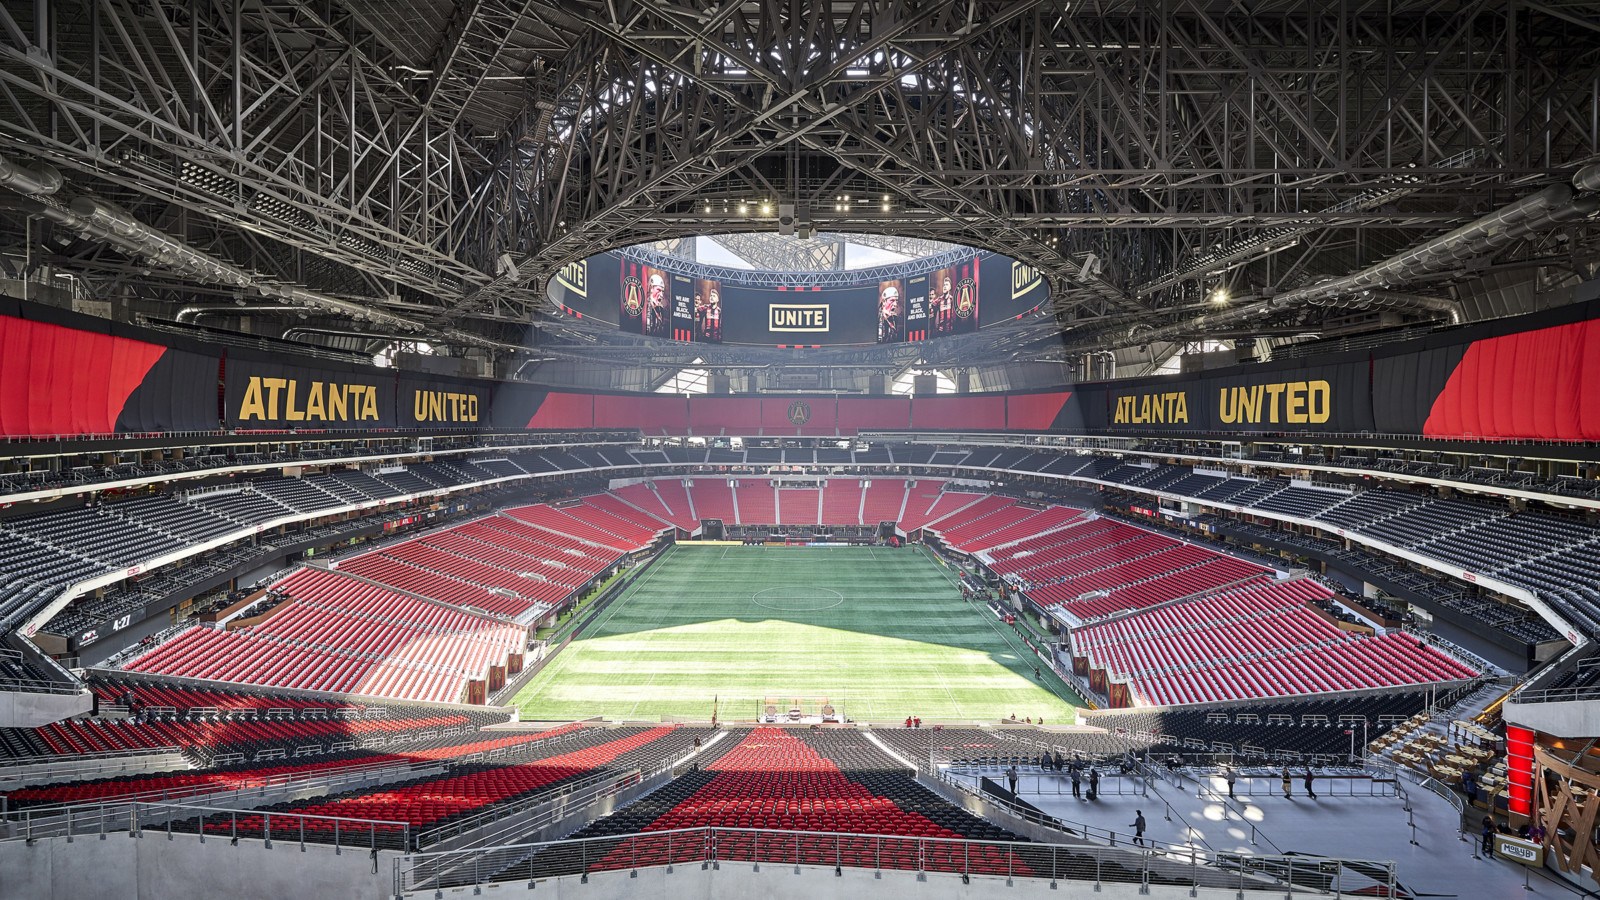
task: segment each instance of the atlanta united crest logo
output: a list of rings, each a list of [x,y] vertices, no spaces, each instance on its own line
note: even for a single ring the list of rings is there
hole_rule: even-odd
[[[812,415],[812,411],[808,403],[802,400],[795,400],[789,406],[786,413],[788,421],[797,426],[802,426],[810,421]]]
[[[975,286],[973,280],[969,278],[962,281],[959,287],[955,313],[962,318],[968,318],[972,316],[975,310]]]
[[[637,276],[630,276],[625,279],[624,288],[624,308],[629,316],[638,317],[642,314],[643,305],[642,296],[642,282]]]

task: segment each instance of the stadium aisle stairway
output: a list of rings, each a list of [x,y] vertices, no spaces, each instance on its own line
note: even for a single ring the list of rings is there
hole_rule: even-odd
[[[948,531],[940,535],[958,549],[973,553],[1020,541],[1060,529],[1080,519],[1085,511],[1073,507],[1052,506],[1040,511],[1019,505],[1010,508],[1009,513],[993,519],[983,526],[971,528],[970,533],[960,538],[953,537]]]
[[[907,479],[870,478],[870,484],[863,490],[864,498],[860,514],[862,524],[876,525],[882,522],[898,522],[907,496]]]
[[[776,493],[766,478],[742,478],[737,480],[734,499],[740,524],[769,525],[778,524],[778,515]]]
[[[589,514],[590,510],[580,504],[561,509],[540,504],[506,509],[503,515],[558,535],[566,535],[620,552],[639,549],[647,543],[628,538],[609,530],[607,526],[618,527],[614,522],[596,523]]]
[[[845,865],[910,869],[918,866],[918,845],[912,841],[886,841],[879,847],[868,835],[1017,842],[1019,838],[948,804],[916,783],[909,773],[854,731],[797,732],[773,727],[759,727],[729,738],[720,757],[630,806],[583,829],[575,837],[601,837],[707,826],[851,834],[837,842],[839,858]],[[721,833],[716,851],[721,860],[835,864],[836,840],[819,835],[798,840],[799,860],[793,843],[771,840],[760,846],[757,835]],[[667,861],[667,842],[617,841],[603,859],[597,847],[591,869],[613,869]],[[963,864],[962,844],[927,844],[923,867],[938,871],[960,871]],[[974,846],[970,856],[972,872],[1006,874],[1005,855],[991,846]],[[673,853],[681,860],[701,851],[697,845]]]
[[[686,482],[680,479],[656,479],[652,484],[658,501],[668,512],[667,519],[679,527],[692,531],[699,527],[701,516],[691,501]],[[641,503],[641,508],[652,509],[648,505]],[[631,499],[628,494],[622,493],[625,499]],[[630,487],[621,490],[625,492],[634,489]]]
[[[648,546],[670,523],[650,512],[636,508],[612,493],[601,493],[584,497],[581,504],[589,510],[587,514],[598,523],[614,522],[618,534],[636,541],[641,546]]]

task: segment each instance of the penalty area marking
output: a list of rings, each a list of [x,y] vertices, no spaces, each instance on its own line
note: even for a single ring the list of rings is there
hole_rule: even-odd
[[[751,595],[751,602],[759,606],[777,611],[795,612],[802,611],[819,611],[841,606],[845,599],[841,593],[827,588],[815,587],[775,587],[758,591]]]

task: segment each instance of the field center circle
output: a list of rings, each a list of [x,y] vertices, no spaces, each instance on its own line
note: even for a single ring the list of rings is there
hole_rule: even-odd
[[[784,586],[764,589],[751,595],[751,601],[756,605],[777,611],[795,612],[802,611],[821,611],[841,605],[844,601],[843,594],[827,588],[804,586]]]

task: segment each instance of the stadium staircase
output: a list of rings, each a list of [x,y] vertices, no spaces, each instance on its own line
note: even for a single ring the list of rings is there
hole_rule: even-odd
[[[814,833],[799,838],[799,857],[785,857],[795,864],[834,865],[836,845],[844,865],[916,868],[916,847],[895,844],[881,857],[870,835],[1008,841],[1021,839],[950,804],[917,783],[910,772],[854,730],[799,731],[761,726],[728,740],[695,771],[683,775],[661,789],[576,833],[575,838],[616,838],[594,841],[592,871],[667,861],[668,843],[626,841],[619,836],[709,826]],[[728,860],[778,861],[779,856],[762,857],[755,832],[719,833],[718,857]],[[971,871],[1004,874],[1004,861],[994,847],[972,845]],[[961,871],[962,844],[943,845],[950,855],[925,861],[930,870]],[[768,841],[775,855],[786,852],[782,842]],[[850,835],[840,843],[826,836],[829,832]],[[552,854],[547,862],[552,870],[564,863]],[[534,856],[531,869],[537,876],[542,858]]]

